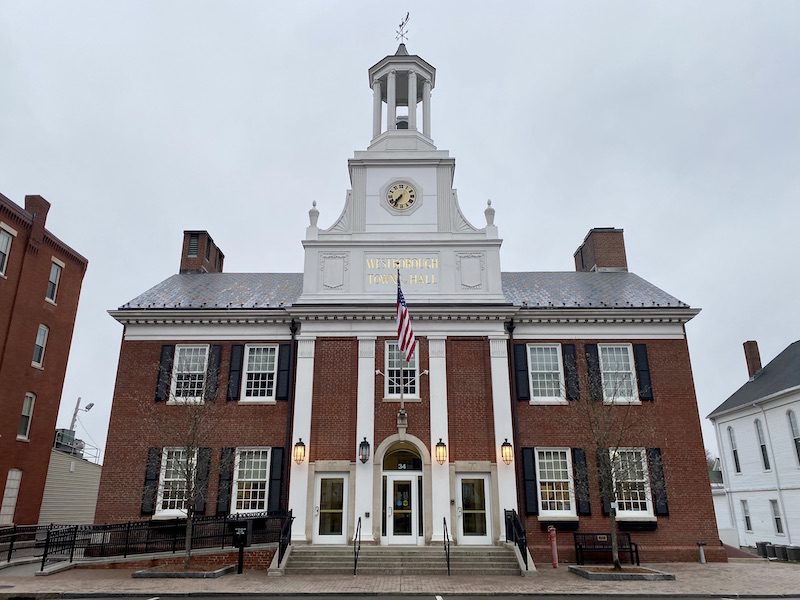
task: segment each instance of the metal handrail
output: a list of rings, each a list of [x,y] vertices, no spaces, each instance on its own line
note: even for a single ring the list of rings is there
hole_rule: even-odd
[[[357,566],[360,552],[361,538],[361,517],[359,517],[358,520],[355,533],[353,540],[354,566],[353,571],[353,575],[356,575],[357,571]]]
[[[516,511],[517,510],[505,510],[506,528],[506,540],[514,543],[518,548],[525,566],[526,571],[529,570],[527,546],[527,539],[526,532]]]
[[[451,573],[450,570],[450,540],[447,526],[446,517],[443,517],[443,530],[444,546],[447,569],[447,573],[449,577]]]
[[[280,533],[278,552],[279,553],[278,560],[278,565],[282,564],[283,558],[290,543],[291,537],[292,524],[294,519],[291,508],[288,512],[286,520],[281,529],[281,535]],[[224,546],[224,537],[223,539],[223,548]]]

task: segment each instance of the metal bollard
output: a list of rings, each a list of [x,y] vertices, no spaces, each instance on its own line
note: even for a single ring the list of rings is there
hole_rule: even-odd
[[[549,525],[547,531],[547,538],[550,543],[551,548],[552,566],[553,568],[557,568],[558,564],[558,557],[557,542],[556,529],[553,525]]]
[[[706,564],[706,560],[704,550],[704,546],[707,544],[703,541],[698,541],[697,544],[699,551],[699,560],[700,564]]]

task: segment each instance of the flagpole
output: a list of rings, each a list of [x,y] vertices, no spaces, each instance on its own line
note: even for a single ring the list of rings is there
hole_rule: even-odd
[[[404,391],[405,385],[403,373],[404,371],[401,367],[400,374],[400,409],[398,419],[405,418],[404,397]],[[396,263],[397,269],[397,284],[399,290],[400,284],[400,275],[399,262]],[[403,354],[407,367],[409,361],[406,358]],[[398,352],[399,350],[399,339],[398,341]]]

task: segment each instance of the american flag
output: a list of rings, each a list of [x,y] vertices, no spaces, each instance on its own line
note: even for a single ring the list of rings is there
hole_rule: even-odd
[[[401,288],[399,270],[397,276],[397,320],[398,342],[399,350],[404,353],[406,362],[409,362],[412,358],[414,353],[416,342],[412,326],[410,317]]]

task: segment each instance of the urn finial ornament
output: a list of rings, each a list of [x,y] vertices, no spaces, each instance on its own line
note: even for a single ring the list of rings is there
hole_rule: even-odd
[[[312,207],[309,211],[310,226],[316,227],[317,225],[319,215],[319,211],[316,207],[317,205],[316,201],[312,201]]]
[[[484,212],[486,220],[488,226],[494,225],[495,210],[492,206],[492,202],[490,198],[487,202],[487,207]]]

